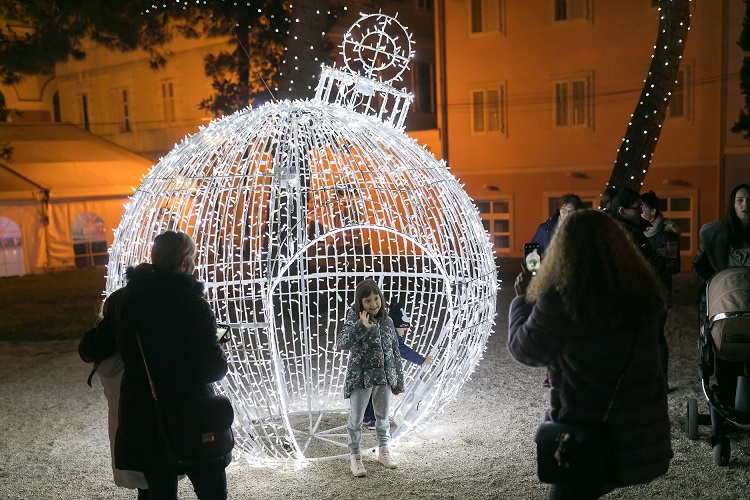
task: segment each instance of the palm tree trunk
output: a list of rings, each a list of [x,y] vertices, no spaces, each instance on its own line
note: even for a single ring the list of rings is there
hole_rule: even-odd
[[[690,0],[660,0],[659,4],[660,14],[659,31],[650,68],[638,103],[628,125],[626,133],[618,153],[608,186],[619,188],[625,187],[640,191],[644,178],[651,163],[675,83],[690,24]]]

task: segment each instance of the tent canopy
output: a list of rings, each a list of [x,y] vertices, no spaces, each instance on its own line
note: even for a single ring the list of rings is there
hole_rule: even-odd
[[[51,269],[106,264],[107,248],[112,243],[113,233],[122,216],[125,204],[151,166],[152,162],[117,145],[70,124],[0,124],[0,144],[12,146],[11,161],[0,160],[0,276],[43,272]]]
[[[13,149],[11,162],[2,162],[0,170],[0,200],[19,199],[36,199],[38,190],[47,190],[51,199],[130,196],[152,164],[152,162],[115,144],[69,124],[35,124],[23,125],[1,124],[0,129],[0,144],[8,143]]]

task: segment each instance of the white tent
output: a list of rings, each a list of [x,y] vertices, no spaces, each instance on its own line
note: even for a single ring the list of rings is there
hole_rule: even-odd
[[[152,165],[151,161],[106,140],[68,124],[42,124],[24,125],[0,124],[0,146],[10,145],[12,149],[11,161],[0,160],[0,276],[18,275],[54,269],[103,265],[107,260],[107,249],[112,243],[113,233],[124,211],[124,204]]]

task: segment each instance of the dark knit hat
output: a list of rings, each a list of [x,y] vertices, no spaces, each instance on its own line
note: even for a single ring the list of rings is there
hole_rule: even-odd
[[[403,310],[403,304],[399,302],[393,302],[389,307],[388,313],[394,324],[394,328],[408,328],[410,325],[410,320]]]

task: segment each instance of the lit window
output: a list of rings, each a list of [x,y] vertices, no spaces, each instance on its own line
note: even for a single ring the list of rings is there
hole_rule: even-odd
[[[481,33],[504,32],[503,5],[503,0],[471,0],[470,5],[471,33]]]
[[[475,202],[480,214],[484,228],[489,233],[491,241],[495,250],[500,253],[509,253],[511,241],[510,212],[510,199],[496,199],[492,200],[480,200]]]
[[[490,88],[473,91],[471,95],[472,123],[472,133],[478,133],[490,132],[507,135],[507,103],[506,84],[501,84]]]
[[[73,220],[71,228],[76,267],[79,268],[101,266],[107,265],[108,260],[107,244],[105,234],[106,230],[104,222],[100,216],[92,212],[82,212]]]
[[[21,232],[19,226],[12,220],[6,217],[0,216],[0,276],[13,276],[25,274],[25,268]]]
[[[589,19],[590,15],[589,0],[554,0],[554,21],[566,21],[582,19]]]
[[[698,248],[693,248],[693,240],[692,236],[696,221],[697,214],[694,213],[693,209],[696,205],[693,200],[693,197],[683,195],[671,197],[669,195],[662,198],[660,194],[660,210],[665,218],[672,220],[678,228],[679,232],[680,251],[681,255],[693,255]]]
[[[591,105],[592,99],[591,82],[592,78],[588,76],[581,77],[574,77],[563,80],[558,80],[553,82],[555,99],[555,113],[554,122],[556,127],[592,127],[591,112]]]

